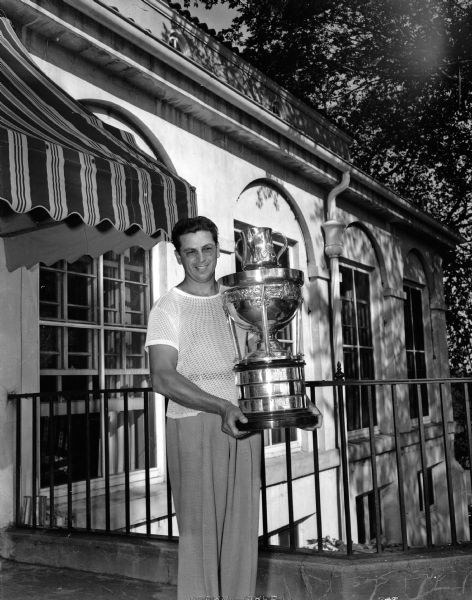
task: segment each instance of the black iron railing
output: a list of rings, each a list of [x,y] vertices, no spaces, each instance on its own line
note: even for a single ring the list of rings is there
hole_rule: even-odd
[[[282,444],[263,446],[260,543],[262,548],[306,552],[334,551],[349,555],[358,552],[380,552],[441,545],[456,545],[470,540],[469,510],[472,496],[471,466],[472,460],[470,399],[472,378],[380,381],[331,381],[307,382],[307,392],[324,413],[324,428],[296,437],[286,430]],[[165,464],[164,422],[150,388],[96,390],[84,393],[10,394],[9,399],[16,403],[16,526],[36,529],[99,532],[175,539],[179,536]],[[369,427],[352,431],[346,407],[362,397],[369,417]],[[426,393],[429,414],[424,414]],[[412,397],[416,408],[412,413]]]

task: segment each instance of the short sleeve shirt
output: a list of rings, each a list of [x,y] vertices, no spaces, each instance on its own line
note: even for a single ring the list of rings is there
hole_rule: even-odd
[[[220,397],[237,405],[237,394],[233,369],[235,358],[235,350],[224,311],[222,298],[219,294],[207,297],[191,295],[177,288],[173,288],[157,301],[152,308],[149,319],[145,347],[160,344],[170,345],[178,351],[177,371],[208,393]],[[195,415],[199,412],[169,400],[167,412],[168,417],[177,418]]]

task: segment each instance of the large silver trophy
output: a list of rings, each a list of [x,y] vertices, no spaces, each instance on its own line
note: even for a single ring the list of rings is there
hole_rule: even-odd
[[[316,418],[307,407],[309,401],[306,396],[304,378],[304,363],[301,351],[301,314],[303,274],[300,270],[279,267],[279,259],[287,247],[286,237],[279,233],[284,241],[282,248],[276,253],[270,228],[254,227],[242,231],[235,250],[244,270],[222,277],[219,281],[225,309],[236,352],[235,377],[239,395],[239,405],[249,422],[239,427],[245,430],[255,430],[286,427],[304,427],[315,423]],[[277,333],[294,319],[295,341],[294,353],[277,340]],[[252,332],[253,342],[252,347],[243,346],[241,331]]]

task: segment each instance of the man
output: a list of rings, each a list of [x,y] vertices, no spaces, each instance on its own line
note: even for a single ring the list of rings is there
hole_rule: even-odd
[[[173,229],[172,238],[178,263],[184,268],[184,280],[155,303],[150,314],[146,343],[149,354],[153,390],[170,398],[167,413],[167,451],[170,479],[179,529],[178,600],[201,597],[239,599],[254,595],[257,568],[258,520],[260,482],[260,435],[249,435],[239,430],[238,423],[248,422],[238,406],[233,370],[234,350],[215,276],[215,269],[220,252],[216,225],[204,216],[180,220]]]

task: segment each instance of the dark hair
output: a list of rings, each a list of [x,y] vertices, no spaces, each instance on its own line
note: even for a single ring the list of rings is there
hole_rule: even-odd
[[[180,236],[189,233],[195,233],[199,231],[209,231],[212,235],[215,244],[218,244],[218,228],[211,220],[203,216],[196,216],[198,217],[184,218],[179,220],[172,229],[172,242],[177,252],[180,250],[181,243],[180,242]]]

